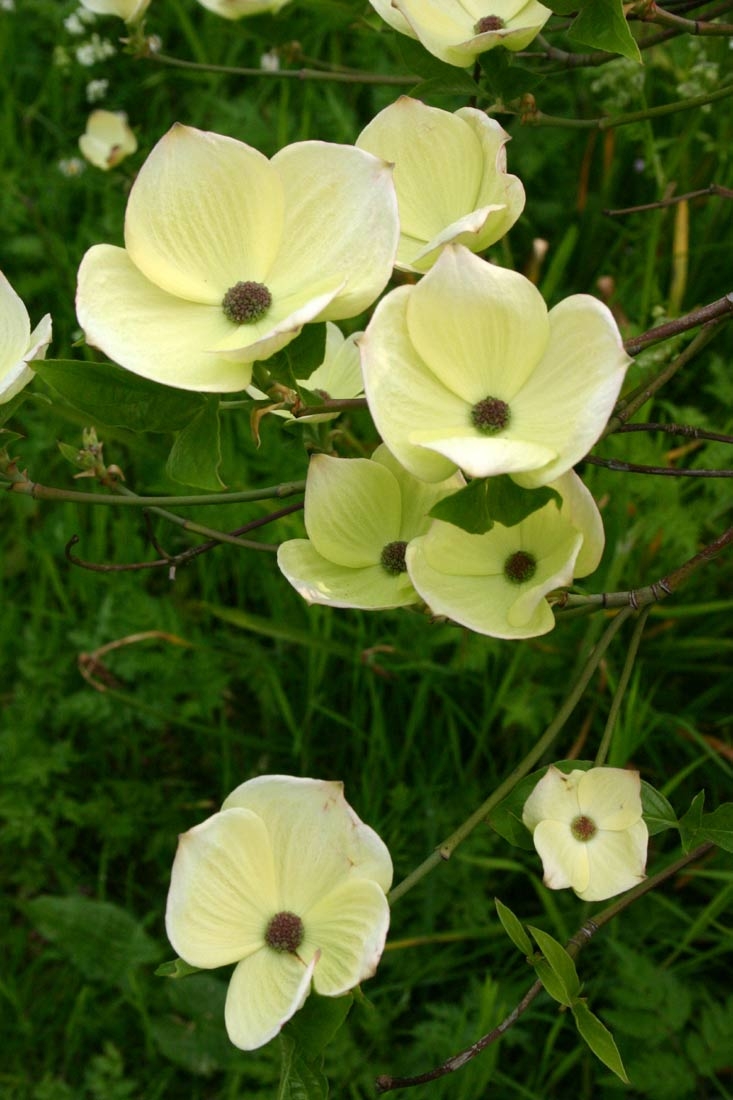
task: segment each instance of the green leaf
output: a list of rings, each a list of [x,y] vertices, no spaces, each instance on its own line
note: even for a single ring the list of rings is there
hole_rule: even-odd
[[[423,98],[427,96],[449,95],[474,96],[480,91],[479,87],[465,71],[454,67],[452,71],[444,75],[434,76],[420,82],[409,90],[409,95],[414,98]],[[446,66],[446,69],[451,69],[451,66]]]
[[[733,851],[733,803],[724,803],[711,813],[702,815],[700,833],[697,838],[697,843],[710,840],[719,847],[729,852]]]
[[[27,395],[26,391],[22,391],[5,403],[0,404],[0,425],[6,423],[15,413],[25,400]]]
[[[184,485],[214,491],[226,488],[218,473],[221,461],[221,450],[218,397],[209,397],[205,405],[188,426],[179,432],[169,455],[166,467],[167,476]]]
[[[494,49],[482,55],[478,58],[483,73],[482,82],[488,92],[494,99],[504,103],[508,103],[535,89],[544,79],[543,75],[524,67],[507,51],[500,49]]]
[[[269,376],[270,385],[275,382],[296,390],[298,378],[307,379],[317,367],[321,365],[325,357],[326,335],[326,323],[305,325],[299,336],[293,341],[270,358],[259,365]]]
[[[562,982],[544,957],[532,962],[538,977],[546,991],[552,998],[565,1007],[570,1007],[572,1003]]]
[[[582,999],[570,1007],[579,1033],[599,1060],[611,1070],[626,1084],[630,1083],[614,1040],[611,1034],[602,1022],[590,1010]]]
[[[345,1021],[354,1003],[354,996],[350,993],[337,997],[326,997],[313,994],[308,997],[303,1008],[286,1024],[282,1033],[292,1038],[301,1049],[303,1056],[312,1061],[321,1054]]]
[[[643,816],[651,836],[670,828],[678,828],[678,821],[675,811],[665,796],[648,783],[642,779],[641,786],[641,795]]]
[[[700,840],[699,834],[701,829],[705,796],[705,792],[701,791],[694,798],[688,810],[679,821],[679,829],[682,846],[685,853],[689,852]]]
[[[69,360],[43,360],[36,364],[38,375],[73,406],[90,417],[107,425],[126,428],[135,431],[165,432],[183,429],[205,405],[206,398],[202,394],[192,393],[146,380],[116,365]]]
[[[622,55],[641,64],[641,54],[624,15],[622,0],[587,0],[568,31],[570,37],[583,44],[598,49]]]
[[[534,953],[531,941],[518,917],[496,897],[495,905],[499,919],[506,933],[514,944],[525,957],[529,957]]]
[[[479,534],[490,531],[496,521],[506,527],[515,526],[528,516],[543,507],[552,499],[560,506],[561,500],[557,491],[548,488],[526,489],[520,486],[507,474],[495,477],[474,479],[464,488],[438,502],[429,513],[432,517],[451,523],[470,533]]]
[[[549,993],[563,1004],[569,1006],[573,1005],[580,991],[580,981],[573,961],[564,946],[543,930],[528,925],[529,931],[541,949],[542,953],[559,985],[562,995],[559,996],[548,987],[542,974],[538,969],[539,975]]]
[[[43,895],[30,901],[26,907],[29,918],[40,934],[59,948],[86,978],[119,986],[135,966],[152,963],[159,955],[159,948],[134,918],[116,905],[80,896],[62,897]]]
[[[155,976],[167,977],[177,979],[189,976],[200,971],[200,968],[191,965],[179,958],[173,960],[159,965],[154,972]]]
[[[303,1058],[294,1042],[281,1034],[280,1041],[282,1052],[281,1076],[276,1100],[327,1100],[329,1088],[327,1080],[320,1067],[310,1063]]]

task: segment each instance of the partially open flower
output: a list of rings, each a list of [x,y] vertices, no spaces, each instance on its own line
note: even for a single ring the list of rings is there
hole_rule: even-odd
[[[536,287],[520,274],[487,263],[459,245],[448,245],[432,268],[417,285],[399,287],[380,301],[360,343],[366,395],[372,415],[382,438],[398,460],[418,478],[442,481],[458,467],[475,478],[510,473],[525,487],[545,485],[561,476],[584,456],[600,436],[618,396],[629,362],[615,320],[607,307],[590,295],[578,294],[565,299],[549,311]]]
[[[276,13],[291,0],[197,0],[203,6],[218,15],[228,19],[234,20],[246,16],[267,12]]]
[[[86,159],[97,168],[106,171],[116,166],[127,156],[137,150],[137,141],[127,121],[127,115],[123,112],[112,112],[98,108],[89,115],[85,133],[79,137],[79,148]]]
[[[192,967],[209,968],[235,963],[225,1005],[226,1029],[233,1044],[250,1051],[270,1041],[303,1004],[312,987],[324,996],[340,996],[374,973],[382,953],[389,923],[389,907],[385,896],[393,878],[389,851],[374,831],[362,822],[343,797],[342,783],[275,775],[258,777],[239,786],[223,803],[222,810],[181,836],[173,867],[166,912],[166,930],[172,946]]]
[[[142,167],[130,193],[125,220],[125,249],[99,244],[87,251],[79,270],[77,313],[89,343],[102,349],[112,360],[144,377],[184,389],[217,392],[239,391],[251,382],[252,362],[266,359],[292,341],[308,321],[342,319],[356,315],[372,303],[391,275],[398,237],[397,204],[389,167],[368,153],[348,146],[309,141],[285,147],[271,159],[235,139],[176,125],[157,144]]]
[[[52,334],[51,316],[46,314],[32,332],[28,313],[22,301],[0,271],[0,404],[7,403],[21,391],[31,380],[34,373],[29,363],[36,359],[44,359]]]
[[[130,23],[136,22],[141,19],[152,0],[80,0],[81,5],[88,10],[101,15],[115,15]]]
[[[426,534],[412,542],[406,556],[408,573],[413,585],[433,612],[480,633],[499,638],[527,638],[547,633],[556,623],[546,595],[593,571],[600,561],[604,544],[603,524],[593,498],[576,474],[570,471],[550,486],[562,496],[561,509],[553,500],[510,528],[497,523],[485,534],[471,534],[456,526],[436,520]]]
[[[396,266],[402,270],[427,272],[447,243],[463,244],[473,252],[480,252],[501,238],[514,224],[525,206],[525,191],[518,177],[507,174],[505,145],[510,137],[495,120],[475,108],[463,108],[452,114],[404,96],[378,114],[362,132],[355,144],[393,164],[401,228]]]
[[[545,884],[552,889],[572,888],[578,896],[587,901],[605,900],[631,888],[643,880],[647,857],[648,830],[642,816],[640,773],[617,768],[601,767],[563,773],[552,765],[536,786],[524,805],[523,822],[533,834],[534,843],[543,863]]]
[[[472,64],[477,56],[500,44],[513,51],[523,50],[540,31],[551,14],[551,10],[535,0],[370,0],[371,4],[383,19],[393,28],[418,40],[432,54],[448,64],[465,68]]]
[[[278,565],[287,579],[308,602],[373,610],[400,607],[419,601],[407,574],[405,556],[410,540],[424,533],[433,522],[427,514],[437,501],[461,487],[464,479],[455,476],[442,483],[427,485],[406,472],[384,446],[378,447],[371,459],[341,459],[317,454],[310,461],[305,498],[305,524],[309,538],[286,541],[278,550]]]

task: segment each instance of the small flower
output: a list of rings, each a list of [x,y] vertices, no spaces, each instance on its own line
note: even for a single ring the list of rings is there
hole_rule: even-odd
[[[69,158],[61,158],[57,163],[57,167],[61,174],[68,178],[73,178],[82,174],[86,168],[84,161],[78,157],[71,157]]]
[[[261,55],[259,61],[259,66],[263,71],[270,72],[278,72],[280,69],[280,57],[277,51],[273,49],[266,52]]]
[[[436,615],[444,616],[476,632],[499,638],[528,638],[549,632],[556,623],[546,595],[573,582],[573,577],[584,577],[597,568],[605,544],[601,518],[592,496],[572,470],[550,486],[562,496],[561,509],[553,500],[510,528],[497,523],[485,534],[471,534],[454,525],[436,520],[428,532],[411,543],[406,556],[408,574],[417,592]]]
[[[310,460],[305,497],[305,526],[309,538],[288,541],[279,547],[278,565],[287,579],[308,602],[373,610],[400,607],[419,601],[406,570],[405,553],[412,539],[426,532],[432,521],[427,514],[436,502],[463,485],[461,477],[454,477],[445,482],[428,485],[413,478],[399,464],[384,446],[378,447],[371,459],[341,459],[317,454]]]
[[[89,40],[76,48],[74,52],[77,62],[84,67],[90,67],[98,62],[103,61],[112,56],[116,53],[116,47],[107,39],[103,39],[95,32]]]
[[[92,112],[89,116],[85,133],[79,139],[79,148],[86,159],[97,168],[106,171],[116,166],[127,156],[137,150],[137,141],[127,122],[127,115],[123,112],[113,112],[99,109]]]
[[[105,98],[109,87],[109,79],[94,79],[88,82],[86,86],[86,98],[89,103],[95,103]]]
[[[418,40],[430,53],[449,64],[465,68],[472,64],[477,56],[500,44],[513,51],[523,50],[540,31],[551,14],[551,10],[535,0],[370,0],[371,4],[382,18],[396,30]]]
[[[459,245],[449,245],[418,285],[399,287],[381,300],[360,343],[367,401],[380,435],[399,461],[419,479],[442,480],[458,467],[475,478],[507,473],[528,488],[553,482],[581,459],[599,438],[616,401],[629,363],[615,320],[607,307],[591,296],[578,293],[548,311],[538,289],[521,274],[488,264]]]
[[[397,205],[389,167],[368,153],[347,146],[309,141],[285,147],[270,160],[245,143],[176,124],[156,145],[140,171],[130,193],[125,220],[125,249],[100,244],[87,251],[79,271],[77,312],[88,342],[102,349],[114,361],[144,377],[184,389],[218,392],[240,391],[250,384],[253,361],[266,359],[292,341],[308,321],[342,319],[356,315],[373,303],[391,274],[398,236]]]
[[[340,996],[374,973],[381,956],[390,919],[386,893],[392,881],[392,863],[386,846],[372,829],[363,823],[345,800],[341,783],[274,775],[258,777],[241,785],[224,801],[221,811],[181,836],[172,871],[166,914],[166,932],[175,951],[192,966],[210,968],[236,963],[226,998],[225,1021],[230,1040],[241,1049],[252,1050],[270,1041],[302,1005],[311,989],[324,996]]]
[[[563,773],[552,765],[528,798],[523,811],[523,822],[532,833],[535,847],[542,860],[545,885],[552,889],[571,888],[585,901],[601,901],[630,889],[644,879],[649,829],[642,818],[640,773],[617,768],[601,767]]]
[[[481,252],[502,237],[514,224],[524,208],[525,191],[518,177],[507,174],[505,145],[510,136],[482,111],[465,107],[452,114],[404,96],[375,116],[357,139],[356,145],[395,164],[394,176],[401,226],[396,266],[402,270],[427,272],[447,243],[460,243],[474,252]]]
[[[216,14],[228,19],[237,19],[250,15],[266,12],[275,13],[281,10],[290,0],[197,0],[200,4]]]
[[[152,0],[80,0],[83,6],[91,12],[102,15],[115,15],[129,23],[137,22],[141,19]]]
[[[51,317],[47,313],[31,333],[29,316],[25,306],[4,275],[0,271],[0,404],[7,403],[21,391],[31,380],[34,373],[29,363],[36,359],[44,359],[52,334]]]

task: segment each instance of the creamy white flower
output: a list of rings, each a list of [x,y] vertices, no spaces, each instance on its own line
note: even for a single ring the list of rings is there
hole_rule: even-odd
[[[281,10],[291,0],[197,0],[201,5],[218,15],[232,20],[265,12],[275,13]]]
[[[411,542],[406,554],[407,572],[417,592],[436,615],[444,616],[476,632],[499,638],[524,638],[542,635],[552,629],[556,622],[546,596],[557,589],[572,584],[573,578],[586,576],[597,568],[605,545],[601,516],[590,493],[572,470],[549,486],[560,494],[562,507],[551,501],[514,526],[508,528],[498,523],[484,534],[472,534],[452,524],[436,520],[427,533]]]
[[[615,320],[607,307],[590,295],[573,295],[548,311],[538,289],[520,274],[491,265],[458,245],[449,245],[418,285],[399,287],[380,301],[360,343],[367,401],[380,435],[397,459],[418,478],[441,481],[458,467],[475,478],[508,473],[528,488],[550,483],[576,464],[598,439],[616,402],[629,362]]]
[[[463,108],[452,114],[404,96],[378,114],[362,132],[355,144],[393,164],[401,231],[396,266],[403,270],[427,272],[447,243],[463,244],[473,252],[481,252],[502,237],[514,224],[524,208],[525,194],[520,179],[507,173],[505,144],[510,137],[495,120],[475,108]]]
[[[601,767],[563,773],[552,765],[536,786],[524,805],[523,822],[533,834],[533,841],[543,863],[545,885],[553,889],[572,888],[578,896],[587,901],[601,901],[628,890],[643,880],[647,857],[648,829],[642,817],[640,773],[617,768]]]
[[[470,66],[478,55],[500,44],[513,51],[525,49],[542,28],[551,14],[551,10],[535,0],[370,0],[371,4],[383,19],[396,30],[417,39],[430,53],[449,64],[462,67]]]
[[[4,275],[0,271],[0,404],[7,403],[21,391],[31,380],[34,373],[30,363],[34,360],[44,358],[52,335],[51,317],[47,313],[31,333],[29,316],[25,306]]]
[[[86,159],[97,168],[106,171],[116,166],[127,156],[137,150],[137,141],[127,121],[127,115],[123,112],[115,112],[99,109],[89,115],[85,133],[79,137],[79,148]]]
[[[166,914],[166,932],[177,954],[192,966],[210,968],[236,963],[226,998],[225,1021],[230,1040],[241,1049],[252,1050],[270,1041],[301,1006],[311,989],[324,996],[340,996],[373,974],[381,956],[390,921],[386,894],[392,879],[392,863],[386,846],[372,829],[363,823],[344,799],[342,783],[275,775],[258,777],[241,785],[225,800],[221,811],[181,836],[172,871]]]
[[[102,349],[114,361],[142,376],[185,389],[218,392],[239,391],[250,385],[253,361],[266,359],[296,338],[305,323],[317,320],[338,320],[357,315],[374,301],[391,274],[399,232],[396,199],[389,166],[354,147],[310,141],[285,147],[270,160],[251,147],[233,139],[177,125],[158,142],[141,169],[129,196],[125,221],[125,249],[99,244],[86,253],[79,271],[77,312],[89,343]]]
[[[141,19],[152,0],[80,0],[83,6],[91,12],[101,15],[115,15],[129,23],[135,22]]]

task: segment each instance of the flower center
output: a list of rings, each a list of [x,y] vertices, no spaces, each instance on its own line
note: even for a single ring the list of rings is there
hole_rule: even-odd
[[[256,322],[263,317],[271,305],[272,297],[267,287],[263,284],[251,281],[240,281],[228,289],[222,301],[222,308],[226,317],[235,324],[246,324]]]
[[[537,567],[537,562],[535,556],[525,551],[517,551],[508,557],[504,564],[504,574],[507,579],[513,583],[520,584],[530,580],[535,574]]]
[[[483,433],[488,434],[495,434],[505,429],[511,420],[509,405],[500,399],[490,396],[483,399],[473,406],[470,416],[473,426]]]
[[[583,815],[580,815],[572,821],[570,826],[573,837],[577,840],[582,842],[586,842],[592,839],[597,832],[597,827],[591,819]]]
[[[287,911],[283,911],[272,917],[267,926],[264,937],[267,945],[278,952],[295,953],[302,942],[304,937],[304,927],[300,918],[294,913]]]
[[[505,28],[505,21],[500,17],[496,15],[488,15],[480,19],[475,25],[474,30],[476,34],[480,34]]]
[[[405,573],[407,569],[405,560],[405,556],[407,545],[407,541],[394,541],[385,545],[380,556],[380,563],[387,573],[394,576]]]

